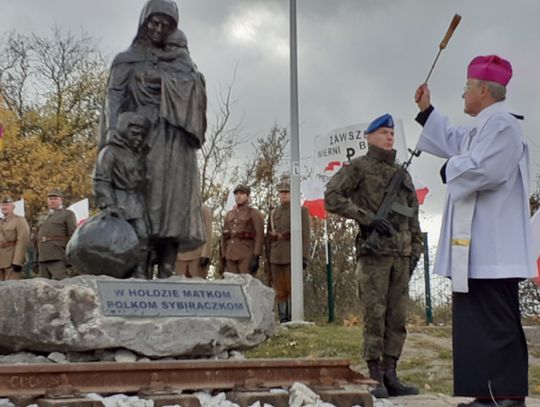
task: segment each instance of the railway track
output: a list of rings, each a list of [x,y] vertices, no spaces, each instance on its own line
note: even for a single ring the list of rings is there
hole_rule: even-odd
[[[345,391],[343,386],[374,384],[370,379],[351,369],[349,361],[340,359],[250,359],[221,361],[207,360],[193,360],[165,362],[147,362],[125,363],[102,362],[58,364],[8,365],[0,366],[0,396],[15,399],[42,398],[41,406],[52,405],[84,405],[68,403],[69,399],[75,400],[85,393],[111,394],[118,393],[132,393],[141,394],[155,400],[162,399],[168,395],[168,402],[174,401],[173,395],[179,396],[180,390],[185,395],[198,390],[212,390],[227,391],[238,396],[250,394],[254,397],[258,394],[268,393],[269,389],[279,387],[289,387],[296,382],[304,383],[319,393],[324,401],[324,394],[335,396],[340,394],[348,400],[336,405],[353,403],[368,407],[372,407],[371,398],[365,391]],[[61,404],[54,404],[54,400],[64,400]],[[53,400],[48,405],[42,400]],[[184,405],[197,405],[184,402]]]

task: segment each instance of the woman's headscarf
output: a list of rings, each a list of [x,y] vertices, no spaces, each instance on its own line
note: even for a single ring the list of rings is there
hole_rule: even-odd
[[[150,16],[154,14],[159,13],[166,15],[173,19],[176,27],[178,26],[179,14],[178,8],[176,2],[173,0],[149,0],[143,8],[140,16],[138,28],[137,35],[136,39],[141,37],[147,21]]]

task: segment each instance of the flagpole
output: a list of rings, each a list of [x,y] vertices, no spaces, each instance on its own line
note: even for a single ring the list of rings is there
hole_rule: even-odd
[[[300,201],[300,169],[299,136],[298,93],[297,52],[297,29],[296,0],[290,0],[290,93],[291,137],[291,164],[290,168],[291,178],[291,294],[292,311],[291,316],[293,321],[304,321],[303,286],[302,255],[301,212]]]
[[[333,279],[333,273],[332,254],[330,242],[328,234],[327,220],[325,217],[324,222],[324,235],[325,245],[326,261],[327,281],[328,303],[328,322],[332,323],[335,322],[335,306],[334,302]]]

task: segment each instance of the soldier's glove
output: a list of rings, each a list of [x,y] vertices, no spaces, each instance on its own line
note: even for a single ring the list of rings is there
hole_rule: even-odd
[[[257,273],[259,266],[259,256],[253,256],[251,259],[249,269],[250,274],[254,275]]]
[[[395,232],[394,228],[393,227],[389,221],[384,217],[380,216],[375,216],[373,220],[368,227],[371,230],[376,230],[379,234],[388,236],[392,236]]]
[[[12,264],[12,266],[11,266],[13,270],[13,271],[17,272],[21,272],[23,268],[22,267],[21,265]]]
[[[308,266],[309,262],[309,260],[307,258],[303,257],[302,260],[302,267],[304,271]]]
[[[416,267],[420,257],[413,255],[410,256],[409,265],[409,271],[411,277]]]
[[[201,267],[205,267],[209,265],[210,261],[211,260],[207,257],[201,257],[199,260],[199,264]]]

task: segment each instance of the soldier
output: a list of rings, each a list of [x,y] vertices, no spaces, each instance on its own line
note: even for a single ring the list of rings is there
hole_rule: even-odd
[[[262,250],[264,239],[264,222],[262,214],[256,209],[249,206],[249,201],[250,187],[240,184],[233,189],[236,204],[236,208],[228,212],[225,218],[221,243],[221,256],[227,272],[236,273],[249,273],[256,275],[259,265],[259,260]]]
[[[179,275],[184,275],[187,277],[199,277],[205,279],[207,278],[212,252],[212,213],[209,207],[203,204],[202,209],[203,219],[205,226],[206,241],[203,245],[196,249],[188,252],[178,253],[176,261],[176,273]]]
[[[39,228],[36,239],[37,241],[37,254],[39,265],[39,277],[60,280],[69,277],[68,265],[65,258],[65,249],[68,241],[76,227],[76,218],[73,212],[63,207],[63,193],[58,189],[54,188],[49,191],[47,196],[48,216]]]
[[[29,236],[29,227],[24,217],[14,214],[15,205],[13,199],[8,196],[4,196],[1,201],[1,210],[4,218],[0,221],[0,281],[15,280],[21,279],[22,271],[22,267],[25,262],[25,258],[26,250],[30,241]]]
[[[358,263],[359,285],[363,296],[364,314],[364,342],[363,357],[367,363],[370,376],[380,384],[371,392],[376,398],[418,394],[418,388],[404,385],[397,376],[396,368],[406,337],[406,312],[409,280],[422,251],[421,233],[418,220],[418,204],[411,176],[407,174],[395,200],[400,213],[392,212],[385,218],[376,215],[390,182],[398,167],[395,161],[393,119],[388,113],[372,121],[366,132],[369,150],[366,155],[355,159],[341,169],[328,183],[325,196],[326,210],[357,221],[359,228],[356,244]],[[380,235],[381,251],[377,256],[362,245],[373,230]]]
[[[276,300],[278,307],[278,311],[280,322],[284,322],[291,321],[291,244],[290,197],[290,182],[284,181],[277,185],[279,195],[280,205],[275,209],[270,212],[266,238],[267,256],[270,266],[270,279],[273,287],[276,292]],[[308,210],[302,206],[302,260],[303,270],[307,267],[309,254],[310,240],[310,220]]]

